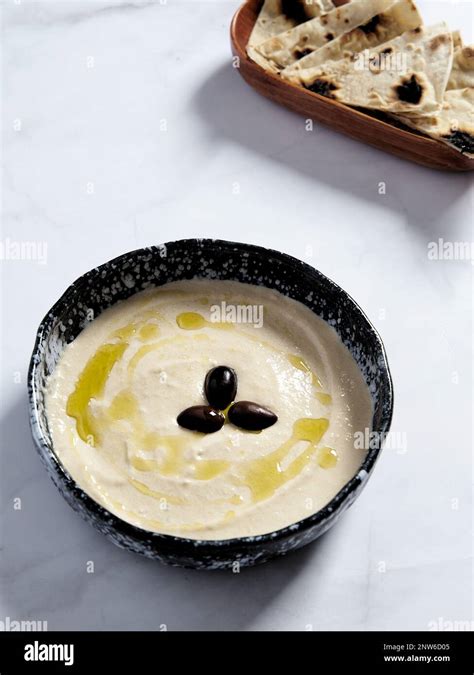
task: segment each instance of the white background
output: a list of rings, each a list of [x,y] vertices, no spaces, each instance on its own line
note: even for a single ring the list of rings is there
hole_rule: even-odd
[[[182,2],[45,2],[3,1],[3,240],[47,242],[47,262],[2,261],[2,420],[3,580],[0,618],[47,620],[49,629],[175,629],[372,630],[433,628],[432,622],[471,620],[472,266],[468,261],[428,261],[427,248],[430,241],[473,241],[473,195],[470,176],[437,173],[385,155],[318,126],[307,133],[303,119],[273,105],[248,88],[231,66],[228,30],[237,1]],[[307,260],[343,286],[362,305],[384,338],[394,378],[396,402],[393,430],[407,441],[406,452],[387,448],[364,494],[335,528],[312,546],[277,562],[237,574],[196,572],[169,568],[116,548],[75,515],[58,494],[36,457],[28,428],[25,376],[37,324],[72,279],[108,259],[137,247],[189,236],[218,237],[267,245]],[[461,28],[466,42],[472,41],[472,2],[418,1],[427,22],[447,19],[452,29]],[[94,561],[95,574],[86,574],[87,561]],[[379,182],[386,182],[386,195],[379,195]],[[21,498],[21,511],[13,508],[16,497]]]

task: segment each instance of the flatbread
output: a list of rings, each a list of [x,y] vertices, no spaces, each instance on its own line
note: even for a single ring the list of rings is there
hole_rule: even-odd
[[[444,142],[470,157],[474,158],[474,89],[470,88],[446,91],[444,103],[440,111],[431,117],[395,116],[399,121],[436,139]]]
[[[463,42],[462,37],[460,31],[455,31],[452,33],[453,39],[453,45],[455,49],[463,46]]]
[[[417,8],[412,0],[398,0],[387,10],[373,17],[369,22],[350,31],[329,42],[324,46],[304,57],[281,72],[283,78],[299,84],[298,72],[306,68],[320,66],[329,61],[345,58],[351,58],[353,54],[382,44],[400,35],[405,32],[421,26],[423,22]]]
[[[249,39],[248,48],[254,47],[274,36],[291,29],[304,22],[335,9],[332,0],[314,0],[309,3],[304,0],[264,0],[264,2]]]
[[[444,23],[428,28],[420,27],[404,34],[372,50],[366,50],[355,55],[352,60],[331,61],[323,65],[301,71],[299,75],[302,84],[308,89],[349,105],[393,113],[429,115],[441,108],[453,60],[453,36]]]
[[[461,47],[456,48],[454,51],[453,65],[447,87],[448,90],[463,89],[467,87],[474,87],[474,46]]]
[[[355,0],[307,22],[281,34],[271,38],[255,48],[256,53],[266,60],[268,69],[277,72],[291,65],[311,52],[321,47],[335,38],[369,21],[375,16],[388,9],[395,0]]]

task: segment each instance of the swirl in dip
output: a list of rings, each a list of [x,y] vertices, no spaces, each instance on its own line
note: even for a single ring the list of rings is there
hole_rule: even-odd
[[[46,400],[49,426],[57,456],[80,487],[102,506],[126,521],[147,530],[197,539],[223,539],[271,532],[305,518],[327,504],[360,467],[366,451],[354,448],[354,434],[371,427],[372,399],[356,363],[334,329],[300,303],[269,289],[229,281],[191,280],[146,290],[108,309],[90,323],[64,351],[47,385]],[[207,371],[221,364],[233,369],[239,379],[236,400],[249,400],[271,409],[279,418],[273,426],[256,433],[238,428],[227,420],[219,432],[206,434],[184,429],[176,423],[179,413],[190,406],[205,404],[204,383]]]

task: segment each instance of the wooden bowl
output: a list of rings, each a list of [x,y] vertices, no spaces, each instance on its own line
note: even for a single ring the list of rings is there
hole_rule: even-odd
[[[235,14],[231,26],[231,39],[233,55],[239,58],[239,72],[246,82],[264,96],[294,111],[365,143],[400,157],[430,168],[452,171],[472,171],[474,167],[474,160],[444,143],[407,129],[395,126],[373,115],[350,107],[283,80],[278,76],[268,72],[248,58],[246,51],[247,42],[260,10],[263,0],[247,0]]]

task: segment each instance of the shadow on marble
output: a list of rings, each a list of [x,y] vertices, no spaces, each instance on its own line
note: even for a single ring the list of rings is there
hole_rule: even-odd
[[[169,567],[117,548],[85,522],[68,506],[51,482],[41,464],[30,436],[28,421],[28,405],[25,394],[2,418],[2,471],[0,482],[3,498],[3,559],[2,568],[3,586],[0,616],[18,620],[47,620],[49,630],[158,630],[165,624],[169,630],[246,630],[274,603],[287,604],[293,582],[311,565],[312,587],[317,586],[317,570],[323,563],[324,549],[331,536],[330,532],[312,544],[288,556],[258,567],[243,570],[238,574],[230,572],[201,572]],[[21,510],[14,510],[14,498],[21,498]],[[280,629],[284,629],[285,612],[280,612]],[[92,564],[94,573],[86,571]]]
[[[419,229],[422,237],[444,236],[448,225],[450,236],[455,225],[446,215],[449,210],[471,187],[470,174],[455,174],[427,169],[379,151],[315,123],[313,131],[306,133],[304,118],[266,99],[250,88],[242,79],[236,70],[227,63],[222,65],[196,90],[193,100],[194,109],[217,142],[224,140],[243,146],[250,152],[285,166],[296,173],[345,193],[351,193],[363,200],[374,202],[378,199],[381,206],[396,211],[406,218],[408,225]],[[378,195],[379,182],[385,182],[387,192],[383,197]],[[292,185],[288,182],[288,194],[291,199]]]

